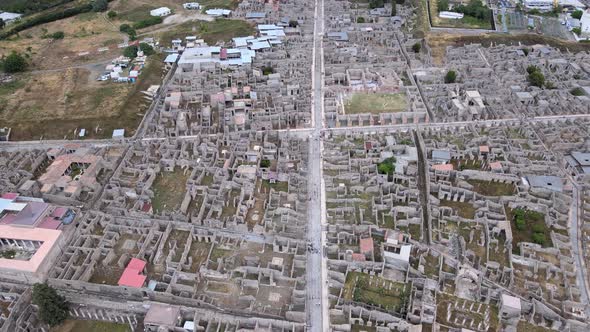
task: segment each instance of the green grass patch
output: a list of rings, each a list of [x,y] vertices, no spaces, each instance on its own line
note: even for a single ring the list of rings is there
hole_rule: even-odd
[[[516,188],[513,184],[487,181],[471,179],[466,181],[473,186],[473,191],[485,196],[509,196],[515,194]]]
[[[184,170],[179,167],[176,167],[173,172],[162,172],[157,175],[152,187],[154,194],[152,201],[153,211],[161,211],[175,209],[183,200],[186,190],[186,183],[190,174],[190,170],[187,170],[185,175]]]
[[[219,8],[228,9],[232,10],[236,9],[240,1],[238,0],[207,0],[203,1],[199,1],[200,5],[203,7],[203,11],[210,9]]]
[[[157,8],[157,6],[144,5],[136,7],[126,11],[119,12],[116,19],[123,21],[137,22],[150,19],[151,18],[150,11]]]
[[[409,296],[409,292],[406,288],[406,284],[394,282],[377,276],[371,276],[365,273],[355,272],[348,272],[345,283],[343,296],[345,300],[364,303],[370,305],[380,307],[388,311],[401,312],[405,309]]]
[[[220,19],[216,19],[215,21],[209,22],[187,22],[179,25],[163,33],[160,37],[160,41],[162,45],[169,45],[173,39],[179,38],[183,39],[187,36],[196,35],[205,40],[209,45],[213,45],[220,41],[229,41],[235,37],[242,37],[252,35],[256,32],[254,28],[250,23],[242,20]]]
[[[392,94],[379,93],[373,94],[355,93],[345,102],[345,110],[346,114],[353,114],[368,113],[373,114],[402,112],[406,110],[407,106],[407,101],[404,93],[390,93]]]
[[[280,182],[270,183],[269,180],[263,180],[262,183],[262,188],[264,188],[264,191],[267,192],[271,189],[270,188],[274,189],[276,191],[280,191],[287,192],[288,190],[288,183],[286,182]]]
[[[444,206],[453,208],[453,210],[457,211],[458,215],[463,218],[470,219],[474,219],[476,210],[471,203],[463,202],[445,200],[441,200],[440,202],[440,206]]]

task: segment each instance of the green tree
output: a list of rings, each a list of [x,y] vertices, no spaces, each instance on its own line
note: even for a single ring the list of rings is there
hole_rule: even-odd
[[[124,56],[129,58],[133,58],[137,57],[138,47],[135,45],[130,45],[124,49],[123,54]]]
[[[119,28],[120,32],[128,33],[132,28],[129,24],[123,23],[125,24],[121,24]]]
[[[449,70],[445,76],[444,81],[444,82],[448,84],[451,83],[455,83],[457,74],[456,73],[454,70]]]
[[[57,31],[50,35],[51,38],[54,39],[62,39],[66,36],[65,35],[63,31]]]
[[[290,20],[289,23],[289,27],[294,28],[298,27],[299,24],[297,20]]]
[[[139,45],[139,49],[143,52],[145,56],[149,56],[155,54],[155,51],[151,45],[146,43],[140,43]]]
[[[361,16],[357,17],[357,18],[356,22],[360,24],[365,23],[365,18]]]
[[[17,53],[13,51],[11,54],[6,57],[3,61],[3,66],[4,71],[8,73],[12,73],[21,72],[25,70],[27,66],[27,63],[24,57],[18,53]]]
[[[418,43],[413,44],[412,49],[414,52],[415,53],[419,53],[421,49],[421,43],[417,42]]]
[[[92,3],[92,11],[97,12],[102,12],[106,11],[108,7],[108,3],[107,0],[94,0]]]
[[[545,80],[545,78],[543,74],[539,71],[534,71],[528,75],[528,80],[531,85],[539,87],[543,87]]]
[[[444,11],[448,11],[449,9],[449,1],[447,0],[438,0],[437,5],[437,9],[439,12]]]
[[[267,168],[271,166],[271,161],[267,159],[262,159],[260,163],[260,167],[265,168]]]
[[[572,29],[572,32],[579,36],[581,33],[581,29],[580,27],[576,27]]]
[[[108,12],[107,15],[109,19],[115,19],[113,18],[117,17],[117,12],[112,10]]]
[[[39,310],[39,318],[45,323],[51,326],[56,326],[65,321],[68,317],[68,305],[64,297],[60,296],[54,289],[46,284],[37,283],[33,286],[32,303],[38,306]]]
[[[583,14],[583,11],[579,10],[575,10],[577,11],[574,11],[571,15],[572,18],[580,20]]]

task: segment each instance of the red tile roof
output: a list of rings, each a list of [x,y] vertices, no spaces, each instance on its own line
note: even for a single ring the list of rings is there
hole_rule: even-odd
[[[366,261],[366,259],[365,255],[357,253],[353,253],[352,256],[353,261]]]
[[[454,168],[453,164],[437,164],[432,166],[432,169],[440,171],[450,171],[454,169]]]
[[[147,276],[141,274],[146,265],[146,262],[140,259],[132,258],[120,278],[118,284],[120,286],[124,286],[140,288],[144,285]]]
[[[60,225],[61,225],[61,221],[60,220],[56,220],[51,217],[45,217],[42,222],[37,226],[38,228],[51,229],[57,230]]]
[[[19,194],[17,193],[12,193],[11,192],[3,194],[1,198],[6,199],[13,200],[19,196]]]

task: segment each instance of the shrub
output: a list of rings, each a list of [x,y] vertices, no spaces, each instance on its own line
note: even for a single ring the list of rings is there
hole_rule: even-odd
[[[421,49],[421,44],[419,42],[415,43],[412,47],[412,51],[413,49],[414,53],[419,53]]]
[[[274,73],[274,71],[273,67],[269,66],[264,66],[262,69],[263,75],[268,75]]]
[[[13,51],[13,52],[4,59],[2,63],[3,70],[7,73],[12,73],[21,72],[25,70],[27,66],[27,63],[24,57],[18,53],[17,53]]]
[[[54,39],[62,39],[66,36],[65,35],[63,31],[57,31],[50,35],[51,38]]]
[[[265,159],[260,162],[260,167],[265,168],[266,168],[270,167],[271,163],[271,161],[267,159]]]
[[[289,23],[289,27],[295,28],[298,27],[298,23],[299,24],[297,20],[290,20]]]
[[[534,233],[532,236],[532,240],[534,243],[544,246],[546,242],[546,238],[544,234],[542,233]]]
[[[571,90],[570,89],[570,93],[575,96],[581,96],[585,95],[585,93],[583,89],[579,87],[577,87]]]
[[[151,17],[137,22],[133,24],[133,28],[137,30],[162,23],[163,21],[162,17]]]
[[[583,11],[579,10],[575,10],[577,11],[574,11],[571,15],[572,18],[580,20],[583,14]]]
[[[360,24],[365,23],[365,18],[361,16],[359,18],[358,16],[356,22]]]
[[[539,68],[537,66],[533,65],[529,65],[526,70],[528,74],[532,74],[534,72],[539,71]]]
[[[438,12],[444,11],[448,11],[449,9],[449,1],[447,0],[438,0],[437,4],[437,8]]]
[[[543,74],[539,71],[536,71],[528,75],[528,80],[532,86],[543,87],[545,80],[545,78]]]
[[[66,320],[68,316],[68,305],[64,297],[60,296],[54,289],[46,284],[40,284],[38,283],[33,286],[32,299],[32,303],[39,307],[39,318],[45,323],[51,326],[57,326]]]
[[[0,29],[3,29],[4,28],[6,24],[3,19],[0,18]]]
[[[580,35],[581,33],[581,28],[579,27],[575,27],[577,28],[573,28],[572,31],[574,33],[577,35]]]
[[[448,84],[451,83],[455,83],[456,79],[456,72],[452,70],[449,70],[445,76],[444,81],[444,82]]]
[[[155,54],[155,52],[153,48],[150,44],[144,43],[140,43],[139,45],[139,49],[143,52],[145,56],[149,56]]]
[[[113,18],[117,17],[117,12],[112,10],[108,12],[107,15],[109,19],[115,19]]]

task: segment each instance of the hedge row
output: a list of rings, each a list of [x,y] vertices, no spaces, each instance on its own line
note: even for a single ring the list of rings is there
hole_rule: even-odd
[[[28,17],[26,17],[15,23],[10,25],[3,30],[0,30],[0,40],[5,39],[17,33],[35,26],[59,20],[77,15],[83,13],[92,11],[93,7],[91,1],[87,2],[87,3],[64,9],[57,9],[46,12],[41,12]],[[114,0],[106,0],[110,2]]]

